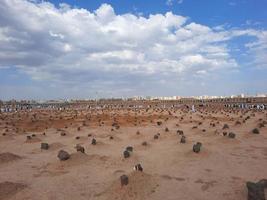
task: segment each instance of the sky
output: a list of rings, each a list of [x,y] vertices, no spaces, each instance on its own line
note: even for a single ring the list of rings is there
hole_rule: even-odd
[[[267,0],[138,0],[48,0],[0,0],[0,100],[17,99],[77,99],[143,96],[185,96],[246,94],[253,95],[261,93],[267,94]]]

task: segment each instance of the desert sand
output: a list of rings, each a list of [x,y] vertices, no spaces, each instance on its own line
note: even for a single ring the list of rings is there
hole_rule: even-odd
[[[214,108],[200,108],[195,112],[182,108],[151,109],[76,110],[72,109],[63,111],[49,110],[34,110],[30,112],[2,113],[0,121],[0,200],[28,200],[32,199],[45,200],[62,199],[67,200],[110,199],[132,199],[175,200],[179,199],[186,200],[242,200],[247,199],[246,181],[256,182],[267,177],[267,112],[258,110],[246,110]],[[70,155],[69,160],[61,161],[57,157],[60,150],[67,151]],[[134,148],[129,157],[124,159],[123,152],[128,145]],[[119,177],[124,174],[130,179],[128,185],[122,186]],[[193,145],[201,141],[201,148],[199,153],[193,152]],[[134,171],[133,167],[140,163],[144,172]],[[77,144],[84,147],[85,153],[79,152],[75,148]],[[41,148],[41,143],[48,143],[49,147],[47,150]],[[259,134],[252,133],[253,128],[258,128]],[[180,142],[183,134],[185,138],[185,143]],[[229,137],[230,132],[235,133],[234,138]],[[91,144],[94,137],[96,144]],[[155,135],[159,136],[155,139]]]

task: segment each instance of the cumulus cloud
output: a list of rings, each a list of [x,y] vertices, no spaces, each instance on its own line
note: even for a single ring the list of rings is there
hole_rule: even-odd
[[[144,89],[145,85],[151,85],[160,80],[167,80],[171,81],[184,80],[193,76],[206,76],[214,74],[221,70],[232,70],[240,67],[237,61],[231,56],[231,52],[227,44],[231,39],[244,35],[249,35],[255,38],[253,42],[245,45],[254,56],[254,64],[261,66],[266,66],[266,31],[250,30],[226,30],[222,28],[218,29],[191,22],[184,16],[176,15],[171,12],[163,14],[155,14],[145,17],[127,13],[118,15],[112,6],[103,3],[96,11],[74,8],[67,4],[61,4],[57,7],[51,3],[34,1],[18,0],[1,0],[0,5],[0,67],[15,67],[35,80],[52,82],[63,85],[81,86],[105,91],[108,87],[119,88],[124,91],[128,88],[127,92]]]
[[[174,5],[172,4],[177,2],[178,4],[182,4],[183,2],[183,0],[176,0],[178,1],[171,0],[167,0],[166,3],[166,5],[170,6]]]

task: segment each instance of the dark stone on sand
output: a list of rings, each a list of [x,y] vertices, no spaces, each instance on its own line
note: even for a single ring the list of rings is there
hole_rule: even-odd
[[[96,139],[94,137],[91,142],[92,145],[96,145]]]
[[[228,135],[229,138],[235,138],[235,134],[232,132],[231,131]]]
[[[65,132],[61,132],[60,135],[62,136],[66,136],[66,133]]]
[[[252,131],[253,134],[259,134],[260,133],[258,129],[256,128],[255,127]]]
[[[169,132],[169,130],[166,126],[165,131],[165,132]]]
[[[124,159],[125,158],[131,157],[130,156],[130,152],[126,150],[123,152]]]
[[[143,146],[147,146],[147,142],[145,141],[143,142],[142,143]]]
[[[76,148],[77,152],[85,153],[85,151],[84,147],[80,146],[82,145],[77,144],[75,148]]]
[[[78,139],[76,140],[80,139],[80,136],[76,136],[75,139]]]
[[[223,136],[227,136],[227,132],[223,132]]]
[[[246,120],[250,119],[250,116],[248,116],[244,119]]]
[[[120,175],[121,186],[123,186],[128,185],[129,181],[128,176],[126,175],[122,175],[121,177]]]
[[[110,136],[109,139],[112,140],[114,139],[113,136]]]
[[[27,140],[31,140],[32,138],[32,137],[28,135],[27,138]]]
[[[264,189],[267,188],[267,179],[263,179],[258,182],[256,183],[251,182],[247,182],[246,184],[248,191],[248,200],[265,200],[265,198]]]
[[[58,153],[57,157],[62,161],[68,160],[70,158],[70,154],[67,152],[63,150],[60,150]]]
[[[154,139],[158,139],[160,137],[158,135],[154,135]]]
[[[157,124],[159,126],[163,123],[160,121],[158,121]]]
[[[259,123],[259,128],[261,128],[265,127],[264,123]]]
[[[200,152],[200,149],[202,145],[202,143],[198,142],[197,143],[193,145],[193,152],[198,153]]]
[[[49,148],[49,144],[47,143],[41,143],[41,149],[46,150],[50,149]]]
[[[142,173],[143,169],[141,165],[141,164],[138,164],[134,166],[134,169],[137,171],[141,171]]]
[[[186,139],[185,136],[182,136],[181,141],[180,139],[180,143],[186,143]]]
[[[229,129],[229,128],[228,124],[224,124],[223,128],[221,129]]]
[[[133,147],[132,146],[128,146],[127,148],[126,146],[126,150],[130,152],[133,152]]]
[[[240,121],[235,121],[237,122],[234,124],[239,125],[242,123]]]
[[[183,130],[177,130],[177,134],[181,135],[185,134],[183,132]]]

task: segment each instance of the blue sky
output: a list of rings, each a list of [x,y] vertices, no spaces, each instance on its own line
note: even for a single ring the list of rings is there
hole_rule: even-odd
[[[110,4],[115,9],[117,14],[121,14],[130,12],[133,13],[143,13],[144,16],[147,16],[151,14],[164,13],[171,11],[176,14],[184,16],[189,16],[194,22],[211,26],[215,26],[225,24],[227,24],[234,27],[247,26],[247,21],[251,21],[252,24],[248,26],[257,26],[261,28],[266,28],[267,24],[267,11],[266,13],[267,1],[265,0],[196,0],[184,0],[179,3],[179,0],[174,0],[170,1],[171,5],[168,4],[168,1],[164,0],[149,1],[135,0],[109,0],[105,1],[99,0],[67,0],[63,1],[59,0],[51,0],[52,4],[58,5],[63,2],[81,8],[85,8],[91,10],[95,10],[104,3]],[[259,24],[253,24],[255,23],[261,23]]]
[[[105,1],[95,0],[56,0],[52,1],[26,0],[2,0],[0,4],[0,99],[46,99],[69,98],[120,97],[141,95],[146,96],[172,96],[219,95],[267,93],[267,0],[219,0],[166,0],[152,1],[130,0],[109,0]]]

